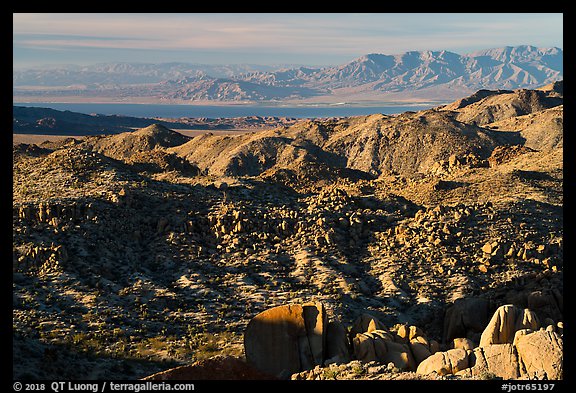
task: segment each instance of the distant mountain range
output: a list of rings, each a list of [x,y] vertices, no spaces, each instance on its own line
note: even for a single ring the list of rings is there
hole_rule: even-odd
[[[413,51],[396,55],[368,54],[343,65],[319,68],[281,68],[240,65],[199,65],[180,63],[148,64],[105,64],[67,69],[14,70],[14,97],[34,97],[40,100],[46,97],[74,97],[80,98],[99,97],[113,101],[119,97],[123,100],[144,99],[171,102],[209,101],[240,102],[300,101],[307,102],[347,102],[405,100],[413,99],[428,100],[451,100],[481,89],[504,89],[533,88],[563,79],[563,51],[559,48],[542,48],[525,45],[483,50],[463,55],[447,51]]]
[[[31,69],[19,69],[13,71],[13,80],[14,86],[49,86],[92,85],[97,86],[109,84],[147,84],[192,77],[200,78],[210,76],[216,78],[225,78],[244,73],[262,71],[272,71],[284,68],[283,66],[249,65],[244,64],[236,65],[208,65],[184,63],[167,63],[153,64],[131,63],[103,63],[85,66],[78,66],[72,65],[56,67]]]

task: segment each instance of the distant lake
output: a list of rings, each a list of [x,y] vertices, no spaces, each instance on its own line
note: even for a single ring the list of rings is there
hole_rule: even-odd
[[[376,113],[393,114],[428,109],[440,104],[414,105],[362,106],[343,105],[339,104],[326,106],[271,106],[249,105],[180,105],[164,104],[82,103],[18,103],[14,102],[13,105],[22,106],[50,108],[63,111],[65,110],[87,114],[119,115],[151,118],[155,117],[174,118],[186,117],[195,118],[203,117],[210,118],[225,118],[251,116],[271,117],[308,118],[341,117],[367,115]]]

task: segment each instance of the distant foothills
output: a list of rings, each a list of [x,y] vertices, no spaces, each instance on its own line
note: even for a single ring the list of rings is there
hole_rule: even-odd
[[[534,88],[563,79],[563,50],[557,47],[543,48],[527,45],[482,50],[462,55],[447,51],[412,51],[396,55],[368,54],[343,65],[318,68],[300,66],[295,68],[249,65],[205,65],[181,63],[144,64],[140,63],[110,63],[87,66],[63,66],[56,68],[14,69],[13,74],[13,102],[45,102],[50,101],[71,102],[188,103],[212,103],[317,104],[325,103],[362,104],[373,102],[434,102],[453,100],[481,89],[503,89]]]

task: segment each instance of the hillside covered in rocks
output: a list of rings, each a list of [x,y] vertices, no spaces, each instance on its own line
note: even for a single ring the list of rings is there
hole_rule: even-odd
[[[190,139],[157,124],[130,133],[13,147],[13,378],[18,379],[138,379],[190,363],[217,364],[220,355],[250,361],[256,356],[244,345],[254,316],[278,306],[319,303],[326,321],[338,321],[331,329],[349,338],[348,357],[332,360],[311,352],[313,360],[282,379],[318,379],[338,375],[346,379],[443,378],[535,378],[550,370],[535,363],[502,376],[498,368],[473,369],[487,351],[482,340],[495,312],[517,327],[489,344],[505,345],[518,364],[525,361],[531,335],[552,348],[561,346],[563,319],[563,96],[561,82],[538,90],[483,91],[447,106],[392,116],[378,114],[350,118],[305,120],[279,128],[231,136],[204,134]],[[378,351],[405,345],[404,355],[391,359]],[[454,354],[461,366],[447,371],[440,363]],[[427,348],[428,356],[411,348],[412,338]],[[403,369],[398,359],[419,359]],[[259,377],[268,370],[256,369],[245,375]]]

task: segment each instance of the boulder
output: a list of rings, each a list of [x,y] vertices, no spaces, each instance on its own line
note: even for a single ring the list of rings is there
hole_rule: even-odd
[[[562,321],[559,321],[556,325],[556,330],[560,336],[560,337],[564,337],[563,336],[564,325]]]
[[[386,327],[375,317],[369,314],[362,314],[354,321],[350,331],[350,335],[353,339],[358,333],[363,333],[370,332],[376,330],[386,330]]]
[[[438,352],[430,356],[419,364],[416,371],[419,374],[429,374],[435,372],[440,375],[454,374],[469,367],[468,354],[466,350],[460,349],[451,349],[444,352]]]
[[[423,331],[423,330],[418,327],[414,326],[410,326],[409,329],[409,340],[412,340],[413,338],[420,337],[424,337],[425,335]]]
[[[487,243],[483,245],[482,250],[485,254],[491,254],[494,248],[491,242],[487,242]]]
[[[563,379],[563,341],[557,333],[543,330],[538,331],[521,335],[516,340],[516,348],[520,359],[529,377],[544,371],[548,379]]]
[[[392,363],[399,369],[402,371],[415,371],[417,366],[413,356],[407,344],[398,343],[391,341],[385,341],[386,347],[386,355],[380,361],[385,364]]]
[[[312,351],[310,344],[306,335],[297,337],[300,365],[299,370],[308,370],[314,368],[314,363]],[[286,377],[286,373],[281,373],[280,376]]]
[[[517,352],[512,344],[496,344],[483,347],[476,347],[469,355],[469,368],[456,373],[467,378],[477,378],[492,374],[503,379],[516,379],[520,377],[524,374],[523,369],[519,361]]]
[[[397,328],[395,337],[395,341],[403,343],[409,343],[413,338],[418,337],[424,337],[425,335],[423,331],[418,327],[405,324],[400,324],[402,325],[397,325]]]
[[[400,325],[397,330],[396,333],[396,341],[398,342],[402,342],[407,343],[409,340],[410,331],[410,327],[407,325]]]
[[[448,343],[455,338],[462,337],[472,338],[472,336],[480,334],[487,324],[490,318],[490,311],[489,313],[490,304],[488,300],[481,298],[462,298],[456,300],[453,305],[446,310],[444,321],[443,342]]]
[[[247,362],[263,372],[284,379],[289,378],[292,374],[312,368],[323,363],[324,349],[327,322],[324,307],[319,303],[302,305],[298,304],[278,306],[264,311],[257,315],[249,322],[244,334],[244,346]]]
[[[411,351],[414,357],[416,364],[420,363],[425,359],[429,357],[432,353],[430,348],[430,344],[426,338],[422,336],[418,336],[411,339],[409,345]]]
[[[540,320],[535,312],[529,309],[524,309],[520,316],[516,322],[516,326],[515,327],[516,331],[523,329],[529,329],[536,330],[540,328],[541,326]]]
[[[415,364],[417,365],[432,354],[431,342],[426,337],[424,333],[420,328],[413,326],[400,325],[395,337],[398,342],[405,343],[407,344],[414,358]]]
[[[326,346],[325,350],[326,358],[325,364],[334,363],[347,363],[351,360],[350,351],[350,344],[346,329],[342,323],[337,321],[330,321],[327,326],[326,337]]]
[[[527,308],[535,312],[541,321],[550,318],[556,321],[563,319],[563,297],[561,292],[556,288],[551,289],[531,290],[526,289],[518,292],[512,291],[506,294],[506,302],[520,307]]]
[[[395,341],[395,336],[390,332],[385,330],[381,330],[379,329],[368,333],[368,335],[374,337],[378,337],[386,341],[393,342]]]
[[[432,340],[431,339],[429,349],[430,347],[431,354],[433,354],[440,351],[440,342],[439,344],[436,340]]]
[[[495,344],[478,350],[474,350],[474,355],[471,366],[473,367],[477,364],[485,364],[489,372],[505,379],[514,379],[518,378],[523,374],[515,347],[511,344]]]
[[[512,305],[503,305],[497,309],[492,318],[482,333],[479,346],[483,347],[495,344],[513,343],[515,333],[519,330],[524,329],[529,329],[536,330],[540,327],[540,323],[535,313],[527,309],[523,309]]]
[[[368,336],[372,338],[372,342],[375,351],[376,359],[382,362],[388,357],[388,348],[385,342],[389,341],[392,342],[389,335],[385,334],[386,332],[376,330],[370,333],[367,333]]]
[[[326,313],[323,304],[317,301],[316,303],[303,304],[303,309],[305,325],[308,340],[314,361],[314,365],[322,365],[324,358],[324,351],[326,340],[326,331],[328,322]]]
[[[473,350],[475,346],[473,341],[467,338],[454,338],[452,344],[454,349],[456,349]]]
[[[454,349],[444,352],[435,353],[426,359],[418,366],[417,373],[424,374],[435,372],[441,375],[454,374],[468,378],[481,378],[490,375],[505,379],[532,378],[544,376],[549,379],[563,379],[563,366],[562,340],[556,333],[543,330],[533,332],[529,329],[522,329],[515,333],[514,343],[494,344],[475,348],[471,351],[462,349]]]
[[[516,330],[513,341],[513,344],[516,348],[516,345],[519,339],[523,336],[529,334],[533,332],[533,330],[529,329],[521,329],[517,331]]]
[[[562,313],[556,300],[555,296],[551,292],[547,291],[533,291],[528,295],[527,300],[527,307],[531,310],[535,311],[542,320],[549,318],[553,320],[559,320],[563,319]]]
[[[353,340],[353,351],[355,359],[359,360],[363,362],[378,361],[375,350],[374,341],[372,337],[365,333],[357,333]]]
[[[359,333],[353,338],[354,356],[357,360],[364,362],[376,361],[384,364],[393,363],[399,369],[405,371],[414,371],[416,368],[416,363],[408,345],[403,343],[395,342],[392,334],[386,331],[380,330],[376,330],[369,333]]]

